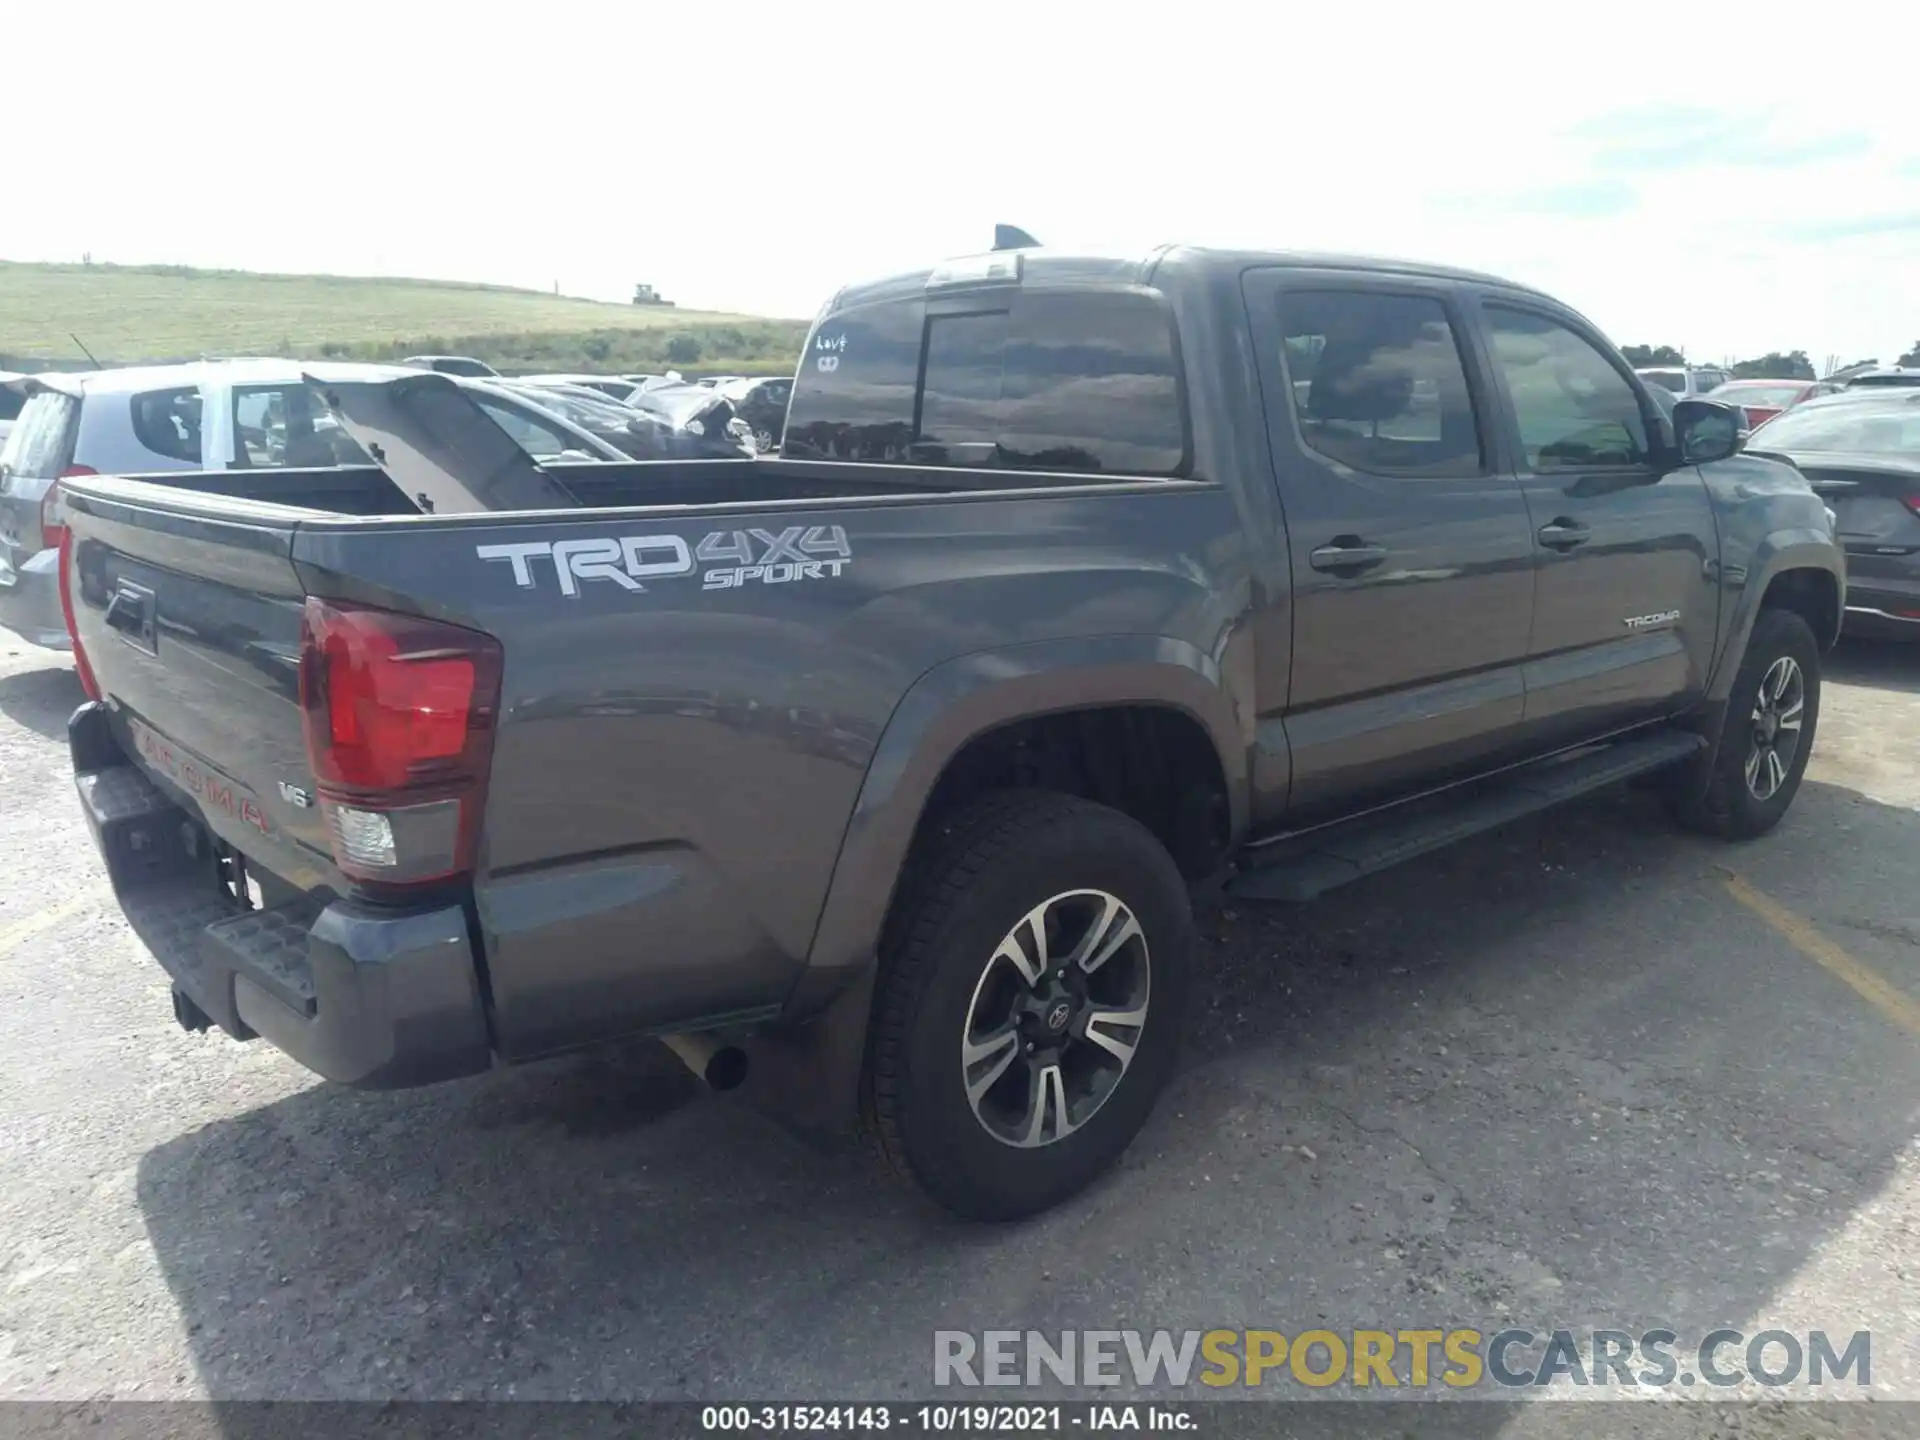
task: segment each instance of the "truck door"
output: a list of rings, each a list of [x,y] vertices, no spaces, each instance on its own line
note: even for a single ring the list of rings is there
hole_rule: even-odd
[[[1486,380],[1467,347],[1454,286],[1410,277],[1288,267],[1248,271],[1242,285],[1257,349],[1267,427],[1291,559],[1293,628],[1290,683],[1281,724],[1292,756],[1288,823],[1428,787],[1499,762],[1516,742],[1523,717],[1523,676],[1532,609],[1532,537],[1525,504],[1512,478],[1498,473],[1486,440]]]
[[[1653,409],[1615,355],[1575,317],[1517,300],[1487,298],[1480,305],[1481,321],[1505,416],[1505,438],[1532,520],[1537,571],[1527,681],[1526,728],[1533,745],[1568,743],[1677,712],[1703,692],[1710,667],[1718,618],[1716,521],[1699,471],[1664,454]]]

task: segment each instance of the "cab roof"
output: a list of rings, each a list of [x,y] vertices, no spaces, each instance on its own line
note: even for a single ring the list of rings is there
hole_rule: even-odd
[[[924,294],[934,276],[946,268],[1018,256],[1021,284],[1035,283],[1050,286],[1109,286],[1154,285],[1165,288],[1168,281],[1204,282],[1209,277],[1236,277],[1247,269],[1278,267],[1341,270],[1488,285],[1549,299],[1542,291],[1483,272],[1395,258],[1326,252],[1250,250],[1168,245],[1135,255],[1066,252],[1043,247],[985,252],[842,287],[822,313],[827,314],[869,303]]]

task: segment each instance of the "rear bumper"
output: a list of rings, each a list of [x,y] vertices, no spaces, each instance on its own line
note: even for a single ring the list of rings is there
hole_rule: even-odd
[[[1843,634],[1867,638],[1920,640],[1920,617],[1900,614],[1871,605],[1858,605],[1848,603],[1843,622]]]
[[[1865,636],[1920,639],[1920,565],[1906,560],[1897,573],[1892,565],[1854,562],[1850,569],[1842,632]]]
[[[29,642],[49,649],[68,650],[70,644],[60,603],[58,583],[58,550],[44,549],[28,557],[0,541],[0,627],[13,631]]]
[[[262,1038],[326,1079],[365,1088],[399,1088],[459,1077],[489,1068],[493,1054],[464,910],[458,905],[412,911],[377,909],[338,900],[322,905],[302,900],[268,910],[242,910],[219,882],[212,843],[202,828],[124,757],[108,728],[105,706],[83,705],[68,724],[81,805],[128,921],[170,977],[176,990],[236,1040]]]

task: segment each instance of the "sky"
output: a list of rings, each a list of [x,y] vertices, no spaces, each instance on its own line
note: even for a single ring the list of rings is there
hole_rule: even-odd
[[[10,182],[0,193],[0,259],[109,261],[484,280],[622,301],[644,280],[684,306],[810,317],[840,284],[987,248],[995,222],[1017,223],[1049,246],[1132,253],[1167,242],[1366,253],[1466,265],[1541,287],[1587,314],[1619,343],[1676,344],[1700,362],[1793,349],[1888,361],[1920,339],[1920,120],[1913,108],[1911,0],[1869,0],[1828,8],[1754,0],[1735,6],[1447,3],[1298,6],[902,0],[508,5],[409,0],[179,5],[6,3],[0,110],[11,121]]]

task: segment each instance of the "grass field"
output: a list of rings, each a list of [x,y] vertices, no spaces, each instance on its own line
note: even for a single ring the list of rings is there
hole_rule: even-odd
[[[590,301],[503,287],[407,279],[265,274],[165,266],[49,265],[0,261],[0,357],[59,359],[78,357],[70,332],[104,363],[191,358],[203,354],[275,354],[385,360],[417,352],[473,354],[503,368],[634,370],[672,364],[695,369],[790,370],[804,338],[805,322]]]

